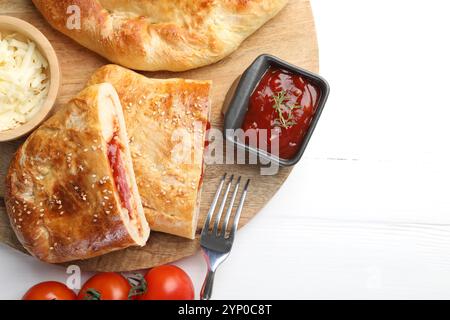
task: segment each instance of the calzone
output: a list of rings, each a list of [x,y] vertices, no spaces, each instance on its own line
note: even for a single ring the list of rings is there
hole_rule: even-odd
[[[50,24],[56,29],[70,37],[82,45],[98,53],[113,62],[132,69],[152,71],[162,70],[181,71],[209,65],[222,59],[237,49],[244,40],[279,12],[289,0],[33,0],[35,5]]]
[[[30,253],[43,261],[56,263],[89,258],[131,246],[144,246],[149,236],[149,228],[143,210],[135,179],[122,110],[118,96],[112,85],[106,83],[88,87],[72,100],[32,134],[19,149],[12,160],[6,180],[6,205],[10,220],[19,240]]]
[[[89,85],[105,82],[111,83],[117,91],[123,107],[126,125],[130,140],[130,147],[138,186],[146,216],[152,230],[159,231],[193,239],[195,235],[200,204],[203,169],[203,157],[210,107],[210,95],[211,81],[206,81],[179,79],[152,79],[116,65],[108,65],[101,68],[92,76]]]

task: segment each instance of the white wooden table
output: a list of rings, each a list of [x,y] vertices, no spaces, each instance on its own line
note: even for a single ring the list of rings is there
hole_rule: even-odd
[[[450,5],[447,1],[389,0],[312,0],[317,26],[321,55],[321,74],[331,82],[332,94],[303,160],[273,200],[251,223],[240,232],[232,255],[217,274],[214,298],[234,299],[247,298],[285,299],[346,298],[450,298],[450,145],[450,103],[449,99],[450,49],[448,38]],[[64,269],[47,265],[0,245],[0,299],[18,299],[31,285],[44,280],[66,280]],[[198,293],[206,270],[200,253],[193,257],[177,262],[191,275]]]

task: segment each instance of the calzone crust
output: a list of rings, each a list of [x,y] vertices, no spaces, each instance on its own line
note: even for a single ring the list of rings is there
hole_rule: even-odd
[[[109,65],[99,69],[91,78],[89,85],[105,82],[111,83],[117,91],[121,101],[124,113],[136,177],[146,216],[152,230],[159,231],[193,239],[196,231],[203,171],[203,156],[210,106],[211,81],[204,81],[180,79],[152,79],[116,65]]]
[[[99,84],[85,89],[32,134],[18,150],[11,163],[6,182],[6,205],[12,226],[20,241],[29,252],[43,261],[56,263],[89,258],[134,245],[144,246],[149,236],[149,228],[145,218],[133,171],[125,125],[119,99],[115,90],[110,84]]]
[[[217,62],[236,50],[243,41],[274,16],[285,6],[288,0],[118,0],[33,0],[34,4],[53,27],[88,48],[98,53],[113,62],[134,69],[152,71],[162,70],[181,71],[196,68]]]

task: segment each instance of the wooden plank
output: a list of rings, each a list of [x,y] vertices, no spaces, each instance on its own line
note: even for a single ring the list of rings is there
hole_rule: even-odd
[[[9,164],[14,154],[18,147],[22,144],[25,139],[20,139],[20,140],[2,143],[0,143],[0,182],[1,180],[0,187],[0,197],[4,197],[5,193],[5,185],[4,183],[7,171],[8,171]]]
[[[212,98],[213,102],[211,123],[214,128],[221,128],[223,124],[221,110],[225,95],[233,82],[257,56],[263,53],[273,54],[312,71],[318,71],[318,51],[314,23],[309,0],[292,0],[282,12],[243,43],[239,50],[220,62],[204,68],[176,74],[168,72],[144,73],[148,76],[160,78],[177,77],[213,80]],[[27,20],[39,28],[50,40],[57,52],[62,67],[63,83],[57,103],[58,106],[66,102],[83,88],[90,75],[99,67],[107,63],[106,60],[78,45],[68,38],[51,29],[33,7],[30,1],[18,0],[13,2],[0,1],[0,14],[8,14]],[[131,248],[80,263],[84,270],[111,270],[118,271],[140,269],[170,262],[195,253],[199,246],[198,240],[192,241],[164,234],[152,233],[149,243],[145,248]],[[220,176],[226,172],[252,179],[251,189],[241,221],[241,226],[250,221],[271,198],[288,176],[291,170],[290,168],[281,169],[277,176],[261,176],[258,166],[213,164],[206,167],[203,191],[199,226],[201,226],[214,194]],[[0,182],[4,179],[11,156],[18,144],[16,143],[0,144]],[[11,240],[11,232],[3,218],[0,240],[20,250],[21,246]],[[0,196],[4,195],[4,186],[0,186]]]

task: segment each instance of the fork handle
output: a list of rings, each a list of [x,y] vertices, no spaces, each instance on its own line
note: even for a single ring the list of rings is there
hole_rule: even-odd
[[[209,300],[211,299],[213,287],[215,272],[209,269],[206,276],[205,280],[202,287],[200,296],[201,300]]]

